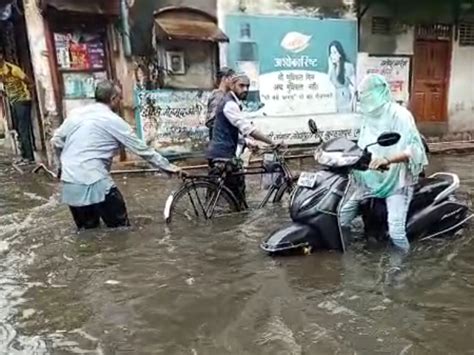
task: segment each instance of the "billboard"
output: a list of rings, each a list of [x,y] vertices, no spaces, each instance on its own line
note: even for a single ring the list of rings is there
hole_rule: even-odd
[[[247,109],[271,116],[304,115],[312,114],[349,113],[354,111],[355,101],[357,46],[357,24],[355,20],[332,19],[321,19],[280,16],[257,16],[236,14],[227,16],[225,22],[225,30],[230,39],[228,50],[228,62],[231,67],[244,72],[252,79]]]

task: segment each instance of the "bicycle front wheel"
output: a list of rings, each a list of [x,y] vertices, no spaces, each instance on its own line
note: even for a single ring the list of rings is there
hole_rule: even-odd
[[[169,196],[165,206],[164,217],[167,224],[175,223],[204,222],[213,218],[239,211],[238,204],[235,198],[229,190],[224,187],[220,188],[217,184],[209,181],[192,181],[185,184],[175,193]]]
[[[284,198],[285,194],[291,195],[295,188],[299,177],[293,177],[291,182],[286,182],[281,185],[277,191],[273,200],[273,203],[278,203],[282,202],[283,198]]]

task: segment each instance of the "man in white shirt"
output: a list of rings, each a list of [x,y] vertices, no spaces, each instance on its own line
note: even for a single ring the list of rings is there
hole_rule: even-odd
[[[121,100],[121,89],[111,81],[98,82],[95,94],[96,103],[73,110],[68,117],[55,133],[51,141],[59,161],[59,165],[63,187],[62,192],[62,202],[69,205],[74,220],[79,230],[100,227],[100,218],[110,228],[129,226],[126,206],[123,197],[109,174],[113,158],[119,151],[120,147],[124,146],[156,167],[168,173],[177,173],[181,170],[138,138],[131,127],[119,116],[113,112],[118,110]]]

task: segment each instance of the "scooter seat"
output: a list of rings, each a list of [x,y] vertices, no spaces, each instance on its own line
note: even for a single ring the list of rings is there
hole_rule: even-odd
[[[415,187],[414,195],[412,201],[410,208],[410,213],[413,213],[430,204],[445,190],[451,186],[451,182],[445,179],[439,178],[422,178],[419,182]]]
[[[415,195],[421,193],[423,194],[429,192],[437,192],[438,194],[443,191],[451,185],[451,182],[447,180],[440,178],[422,178],[424,179],[420,179],[419,183],[416,185],[415,190]]]

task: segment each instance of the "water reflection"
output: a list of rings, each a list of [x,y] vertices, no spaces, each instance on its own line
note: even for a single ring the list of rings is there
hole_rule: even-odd
[[[472,331],[474,320],[472,305],[474,261],[471,230],[449,240],[415,244],[415,249],[403,262],[398,273],[389,272],[397,262],[384,247],[356,243],[347,254],[321,253],[310,256],[273,259],[261,253],[258,246],[264,237],[288,218],[285,209],[275,207],[238,216],[197,228],[168,228],[161,222],[164,200],[175,181],[138,177],[119,181],[128,203],[134,227],[114,232],[104,230],[75,234],[67,209],[57,205],[54,184],[40,178],[23,177],[20,186],[16,173],[2,171],[0,197],[13,203],[1,205],[0,236],[0,353],[12,353],[181,354],[351,354],[357,353],[430,354],[467,353],[473,349]],[[463,196],[473,202],[474,177],[465,157],[435,158],[432,166],[459,173],[463,181]]]

